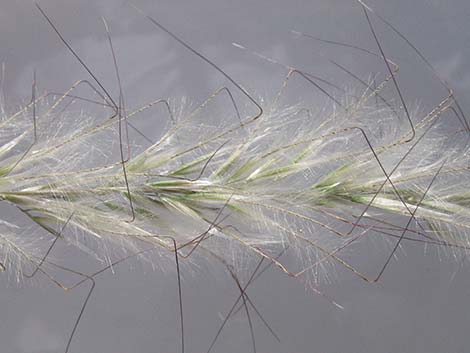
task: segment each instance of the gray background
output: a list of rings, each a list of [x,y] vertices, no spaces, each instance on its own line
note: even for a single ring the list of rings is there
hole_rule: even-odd
[[[339,269],[318,287],[346,308],[340,311],[323,298],[312,294],[300,283],[274,270],[267,271],[249,290],[249,295],[282,339],[280,344],[267,334],[262,324],[255,318],[255,330],[259,352],[326,353],[355,352],[468,352],[470,343],[469,286],[468,265],[461,258],[415,244],[405,244],[379,284],[369,285]],[[283,62],[315,73],[345,86],[353,84],[327,63],[332,56],[364,77],[373,72],[384,71],[383,66],[354,53],[293,36],[289,30],[301,30],[321,37],[376,49],[359,5],[350,0],[279,1],[135,1],[137,5],[162,22],[216,62],[257,96],[269,96],[279,87],[286,70],[231,46],[231,42],[238,42]],[[226,81],[212,69],[153,27],[128,5],[120,1],[71,1],[43,0],[41,4],[73,45],[113,94],[117,92],[110,56],[100,16],[106,16],[113,34],[128,106],[138,106],[158,97],[188,96],[197,103]],[[122,353],[129,352],[178,352],[179,339],[175,279],[170,260],[160,265],[156,258],[154,265],[132,261],[101,277],[72,344],[70,352]],[[29,99],[33,67],[37,70],[39,90],[63,91],[76,80],[88,77],[45,23],[31,2],[0,0],[0,61],[6,64],[4,84],[5,101],[11,109]],[[466,1],[399,0],[395,1],[372,0],[368,3],[393,23],[416,44],[451,84],[465,109],[469,112],[470,74],[466,59],[470,53],[470,4]],[[66,294],[39,276],[33,283],[17,284],[0,274],[0,352],[62,352],[87,287]],[[224,271],[201,259],[195,267],[185,266],[183,286],[187,333],[187,352],[205,352],[221,320],[237,296],[237,289]],[[401,65],[400,82],[408,103],[430,108],[446,93],[416,59],[412,52],[387,29],[376,21],[377,30],[390,57]],[[250,338],[245,316],[241,312],[229,323],[213,352],[251,352]],[[63,246],[55,256],[75,262],[80,269],[92,271],[100,266],[89,259],[81,261],[74,249]],[[29,226],[26,220],[8,206],[1,205],[2,218]],[[379,261],[369,263],[369,251],[361,251],[357,261],[377,270]]]

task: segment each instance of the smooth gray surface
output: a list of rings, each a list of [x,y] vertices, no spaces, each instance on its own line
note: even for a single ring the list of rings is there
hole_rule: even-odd
[[[338,310],[323,298],[312,294],[300,283],[272,269],[253,285],[248,293],[282,340],[280,345],[268,334],[259,320],[255,319],[258,352],[327,353],[392,352],[453,353],[468,352],[470,344],[468,333],[470,328],[468,264],[434,249],[424,249],[420,244],[405,244],[379,284],[370,285],[340,269],[330,276],[331,283],[320,283],[319,288],[344,306],[345,310]],[[360,7],[353,1],[342,0],[288,1],[144,1],[135,2],[216,62],[257,96],[270,95],[279,87],[287,71],[233,47],[231,42],[237,42],[290,65],[299,67],[345,85],[353,85],[329,65],[327,59],[333,57],[363,76],[384,69],[380,62],[375,65],[348,50],[333,48],[291,35],[290,30],[299,30],[325,38],[376,49]],[[106,16],[112,31],[128,106],[138,106],[158,97],[188,96],[197,103],[226,81],[216,72],[152,26],[130,6],[120,1],[69,1],[45,0],[39,2],[113,95],[117,92],[111,59],[100,16]],[[122,353],[133,352],[179,352],[178,311],[174,273],[169,260],[154,271],[149,264],[132,261],[101,277],[72,344],[70,352]],[[88,77],[47,25],[31,2],[2,0],[0,6],[0,61],[6,64],[5,99],[11,107],[29,99],[33,67],[37,70],[39,90],[63,91],[76,80]],[[416,44],[454,88],[464,108],[469,112],[470,74],[466,59],[470,53],[470,3],[466,1],[399,1],[371,0],[370,4],[394,24]],[[0,353],[62,352],[87,288],[65,293],[39,276],[33,284],[15,285],[0,275]],[[187,352],[205,352],[221,320],[237,296],[237,289],[224,271],[201,259],[196,267],[183,267]],[[406,46],[375,20],[377,30],[390,57],[401,66],[399,79],[408,102],[428,108],[447,94]],[[241,312],[229,323],[213,352],[251,352],[250,338],[245,315]],[[26,222],[13,210],[2,204],[0,213],[11,221]],[[380,261],[369,264],[369,251],[357,254],[358,262],[376,270]],[[80,259],[75,251],[63,248],[56,257]],[[100,267],[88,259],[81,266]]]

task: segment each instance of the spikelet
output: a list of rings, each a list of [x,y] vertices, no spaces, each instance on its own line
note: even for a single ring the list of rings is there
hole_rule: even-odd
[[[221,259],[231,255],[231,245],[241,245],[248,253],[256,253],[268,258],[290,274],[300,273],[325,259],[337,259],[335,253],[359,238],[366,239],[371,232],[384,233],[384,225],[394,213],[419,224],[413,232],[414,238],[458,248],[470,247],[468,235],[470,203],[468,180],[469,152],[463,129],[449,136],[443,133],[439,123],[453,101],[446,99],[430,113],[414,117],[415,137],[409,141],[412,132],[407,122],[399,118],[388,108],[368,103],[378,90],[362,94],[361,100],[345,103],[346,109],[313,114],[298,105],[284,106],[275,99],[258,119],[238,118],[236,109],[228,109],[213,117],[210,108],[225,92],[220,90],[195,110],[179,109],[158,141],[125,161],[127,185],[120,159],[105,151],[119,150],[119,125],[128,127],[139,110],[121,118],[111,118],[107,111],[97,119],[78,111],[60,112],[59,107],[65,96],[53,102],[40,98],[12,116],[2,118],[0,158],[0,198],[19,208],[35,222],[56,235],[64,224],[99,242],[105,239],[131,248],[144,241],[171,251],[173,238],[184,255],[200,245]],[[11,254],[35,263],[39,257],[27,252],[16,229],[8,224],[8,231],[1,236],[1,259],[9,259]],[[274,259],[274,250],[287,244],[296,245],[301,266],[294,272]],[[32,108],[37,108],[37,141],[28,149],[34,139],[34,129],[29,123]],[[405,236],[402,223],[387,226],[396,237]],[[3,266],[11,266],[10,261],[2,261]]]
[[[469,247],[469,208],[468,175],[469,155],[466,128],[447,134],[440,124],[452,114],[453,98],[451,94],[429,112],[414,112],[405,119],[384,100],[381,107],[375,99],[384,87],[395,79],[391,70],[390,75],[375,89],[369,88],[352,100],[347,96],[334,102],[342,106],[313,112],[298,104],[281,104],[282,91],[272,100],[263,103],[264,109],[253,115],[243,117],[229,90],[221,88],[193,111],[180,104],[170,107],[166,101],[158,100],[127,114],[107,98],[102,113],[64,109],[65,102],[81,82],[57,99],[46,96],[35,99],[18,112],[9,116],[3,111],[0,126],[0,199],[13,205],[57,238],[65,227],[82,235],[71,240],[76,245],[99,256],[107,256],[87,245],[90,238],[97,242],[112,242],[133,250],[138,244],[147,243],[188,256],[198,247],[220,259],[230,258],[235,247],[270,260],[285,272],[295,276],[314,269],[324,261],[338,262],[364,279],[371,280],[336,255],[357,240],[367,241],[373,233],[398,238],[397,244],[411,233],[410,239],[463,250]],[[163,103],[168,105],[170,116],[165,131],[157,141],[140,151],[129,143],[128,134],[134,120],[142,111]],[[40,258],[22,240],[22,234],[8,223],[1,223],[7,228],[0,236],[0,261],[3,268],[9,267],[12,257],[37,264]],[[297,250],[298,267],[294,270],[275,259],[276,250],[287,245]],[[219,111],[210,110],[226,94],[234,104]],[[224,72],[204,58],[222,73],[257,106],[256,101]],[[153,22],[183,45],[187,45],[159,24]],[[392,223],[393,214],[402,218],[400,222]]]

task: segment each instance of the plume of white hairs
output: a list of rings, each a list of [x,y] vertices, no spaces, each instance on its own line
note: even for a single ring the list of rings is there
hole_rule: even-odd
[[[165,101],[159,100],[127,114],[107,96],[102,116],[88,117],[84,112],[60,110],[64,101],[71,96],[76,86],[89,83],[81,80],[60,98],[39,97],[13,115],[3,114],[0,123],[0,199],[14,205],[35,222],[56,237],[63,236],[63,227],[83,233],[83,238],[72,238],[77,245],[86,248],[84,239],[95,238],[97,243],[111,241],[129,248],[148,243],[187,257],[197,248],[222,260],[232,257],[232,249],[237,248],[269,260],[289,275],[299,276],[329,261],[336,262],[368,281],[377,280],[360,272],[340,256],[340,252],[357,241],[365,241],[378,234],[396,238],[396,244],[405,239],[465,250],[469,247],[470,195],[468,188],[469,151],[467,142],[468,130],[461,129],[450,135],[443,135],[440,120],[454,117],[454,96],[450,95],[429,112],[409,115],[409,120],[404,119],[385,101],[378,108],[375,100],[385,85],[396,79],[393,70],[375,89],[369,88],[353,101],[345,98],[340,102],[344,109],[316,114],[299,105],[284,106],[281,102],[282,92],[261,110],[256,100],[224,73],[261,111],[243,119],[229,89],[218,90],[196,109],[189,111],[177,106],[179,113]],[[159,103],[169,106],[169,123],[162,137],[136,155],[125,142],[128,128],[141,111]],[[28,244],[23,241],[20,229],[2,219],[0,238],[0,262],[3,270],[22,263],[42,264],[40,255]],[[299,268],[291,268],[274,257],[279,248],[288,245],[297,250]],[[227,94],[234,104],[225,111],[209,114],[210,106]],[[408,224],[393,223],[389,216],[395,214],[409,219]],[[118,146],[120,158],[111,157],[109,145],[113,140]]]
[[[82,279],[73,288],[88,280],[93,283],[67,342],[66,353],[94,286],[94,275],[85,275],[50,261],[48,255],[57,240],[64,239],[99,257],[107,257],[107,243],[111,242],[131,251],[114,263],[142,253],[141,247],[175,253],[176,262],[197,252],[231,265],[236,251],[261,257],[291,276],[318,275],[318,267],[330,263],[339,264],[366,281],[373,282],[379,278],[400,243],[405,240],[465,251],[469,248],[470,215],[468,126],[451,92],[429,112],[409,112],[394,79],[398,68],[387,59],[377,40],[380,54],[368,53],[383,58],[389,73],[377,86],[366,83],[364,90],[342,98],[330,97],[335,107],[315,112],[300,104],[281,103],[290,78],[296,74],[323,92],[310,74],[291,68],[279,94],[266,102],[254,98],[221,69],[151,18],[152,22],[224,75],[257,111],[245,117],[229,89],[221,88],[195,109],[188,109],[181,103],[170,104],[160,99],[133,111],[124,110],[122,92],[117,105],[43,12],[39,9],[64,43],[90,74],[92,81],[79,81],[63,94],[49,94],[36,98],[35,82],[32,101],[13,115],[1,108],[0,131],[0,201],[11,204],[52,235],[45,252],[38,231],[29,236],[2,214],[0,221],[0,270],[9,270],[21,278],[23,265],[32,265],[24,276],[29,277],[40,271],[61,286],[47,271],[47,264],[81,275]],[[377,275],[364,274],[349,262],[344,250],[357,243],[370,241],[378,236],[391,238],[394,246]],[[129,143],[129,132],[140,112],[161,104],[168,109],[168,122],[160,138],[153,142],[139,130],[140,136],[150,144],[143,148],[136,148]],[[401,99],[402,109],[381,96],[386,84],[396,89]],[[71,101],[102,104],[101,113],[72,109]],[[77,86],[87,86],[101,101],[74,96]],[[275,255],[288,247],[294,250],[296,260],[285,263]],[[445,126],[450,119],[460,120],[463,127],[449,133]],[[184,353],[184,334],[181,289],[179,285],[182,349]],[[230,103],[221,110],[213,109],[221,101]]]
[[[38,139],[28,151],[35,130],[25,122],[33,103],[11,117],[3,117],[0,156],[0,198],[16,206],[37,223],[54,234],[68,221],[68,228],[83,230],[89,237],[104,238],[126,243],[147,242],[172,250],[171,238],[187,251],[197,246],[203,247],[221,257],[230,256],[228,243],[241,244],[249,251],[273,259],[272,252],[278,244],[301,243],[309,255],[302,259],[306,268],[324,258],[336,258],[336,251],[360,233],[365,239],[371,233],[381,233],[388,214],[397,214],[413,218],[419,225],[416,231],[408,230],[418,239],[456,247],[470,246],[468,237],[470,196],[468,186],[469,151],[465,141],[466,131],[460,130],[449,136],[442,135],[438,121],[449,109],[451,98],[415,123],[416,138],[408,142],[411,130],[387,108],[376,110],[375,103],[369,107],[368,99],[378,92],[374,91],[331,115],[313,116],[300,106],[281,107],[276,101],[257,119],[241,123],[234,111],[208,119],[205,110],[214,97],[192,112],[175,115],[175,121],[157,142],[126,161],[127,185],[120,160],[98,164],[92,154],[102,151],[106,135],[116,135],[119,120],[106,117],[98,123],[79,112],[57,113],[58,101],[45,104],[37,118]],[[21,234],[3,219],[6,229],[1,235],[2,264],[7,268],[12,255],[34,263],[38,261],[21,240]],[[77,122],[66,126],[59,123],[69,113]],[[390,233],[399,234],[406,229],[399,225],[389,225]],[[53,131],[45,128],[55,123],[61,127]],[[131,121],[135,114],[130,112],[124,119]],[[276,263],[288,273],[292,271]],[[381,124],[372,124],[380,118]]]

